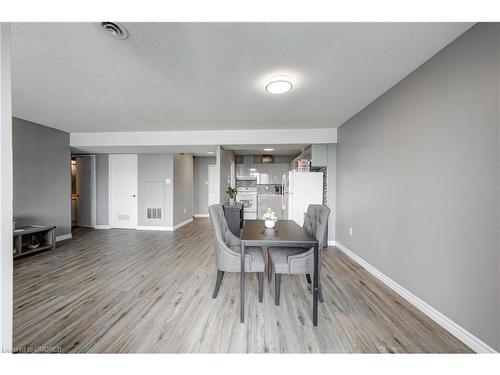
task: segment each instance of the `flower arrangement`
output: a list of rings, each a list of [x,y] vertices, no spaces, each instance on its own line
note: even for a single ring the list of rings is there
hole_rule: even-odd
[[[262,219],[264,221],[266,228],[274,228],[275,224],[277,220],[277,217],[275,212],[270,209],[272,208],[267,208],[267,211],[263,214]]]

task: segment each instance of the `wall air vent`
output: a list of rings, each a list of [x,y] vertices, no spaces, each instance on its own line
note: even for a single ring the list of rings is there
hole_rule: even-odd
[[[129,35],[127,29],[122,25],[118,23],[114,22],[101,22],[101,26],[105,33],[115,39],[124,40],[122,39],[127,39],[128,35]]]
[[[147,218],[150,219],[161,219],[162,217],[162,212],[161,208],[147,208]]]

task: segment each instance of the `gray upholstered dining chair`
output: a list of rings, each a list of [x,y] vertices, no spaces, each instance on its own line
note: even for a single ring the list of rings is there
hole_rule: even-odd
[[[241,272],[241,242],[239,238],[232,234],[228,227],[224,214],[222,205],[218,204],[209,206],[209,212],[211,220],[213,226],[215,254],[217,273],[216,283],[212,298],[216,298],[218,294],[222,281],[223,276],[225,272]],[[247,247],[245,249],[245,272],[252,272],[257,273],[259,289],[259,302],[262,302],[263,296],[264,271],[265,263],[262,253],[262,247]]]
[[[269,282],[271,281],[273,268],[275,273],[275,304],[279,306],[280,296],[281,274],[305,274],[307,282],[311,283],[310,274],[314,272],[314,248],[309,249],[294,247],[270,247],[268,250],[268,272]],[[308,207],[304,222],[303,227],[309,234],[314,236],[318,240],[319,244],[320,259],[322,259],[321,254],[325,241],[330,210],[327,206],[315,204],[308,205]],[[320,282],[319,289],[319,300],[323,303],[323,296]],[[318,266],[321,270],[321,261]]]

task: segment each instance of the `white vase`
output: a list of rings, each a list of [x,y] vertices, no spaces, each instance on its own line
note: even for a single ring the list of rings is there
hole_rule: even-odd
[[[275,221],[273,220],[267,219],[269,220],[265,220],[265,227],[269,229],[271,229],[275,227]]]

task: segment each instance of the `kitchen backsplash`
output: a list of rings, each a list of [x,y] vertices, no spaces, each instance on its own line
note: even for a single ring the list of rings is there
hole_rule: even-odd
[[[278,195],[281,194],[282,185],[268,184],[260,184],[258,185],[257,186],[257,194],[274,194]]]

